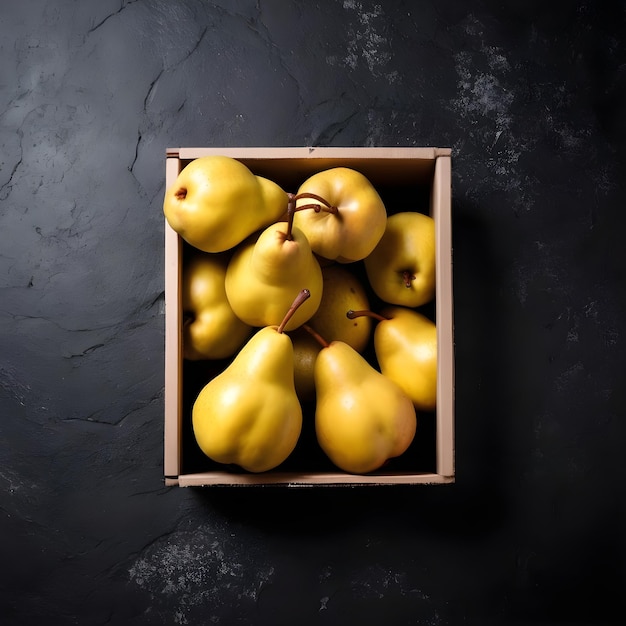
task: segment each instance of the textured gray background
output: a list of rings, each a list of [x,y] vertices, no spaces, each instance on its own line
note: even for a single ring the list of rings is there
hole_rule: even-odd
[[[601,624],[623,611],[626,584],[624,511],[625,364],[624,150],[626,146],[626,3],[584,1],[345,1],[69,0],[4,0],[0,9],[0,595],[1,624],[425,624]],[[443,146],[452,149],[457,373],[457,482],[454,486],[373,490],[169,489],[163,485],[163,227],[164,159],[166,147],[206,146]]]

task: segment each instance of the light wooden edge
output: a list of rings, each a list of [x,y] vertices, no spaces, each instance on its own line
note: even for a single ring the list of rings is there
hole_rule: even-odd
[[[360,158],[364,156],[378,158],[406,158],[432,160],[440,156],[450,156],[450,148],[422,147],[373,147],[369,148],[355,147],[289,147],[267,148],[258,147],[238,148],[216,147],[186,147],[188,148],[169,149],[167,154],[177,154],[181,160],[189,160],[206,156],[218,154],[242,159],[303,158]]]
[[[180,331],[181,312],[180,297],[182,247],[178,235],[165,220],[164,278],[166,317],[165,318],[165,369],[164,392],[164,473],[166,477],[176,477],[180,474],[181,426],[182,396],[180,391],[182,382],[182,345]],[[166,162],[166,189],[175,182],[180,170],[180,162],[177,157],[168,155]]]
[[[224,472],[206,472],[208,473],[187,474],[179,476],[175,484],[181,487],[200,486],[281,486],[296,487],[319,486],[348,486],[379,485],[444,484],[453,482],[453,478],[433,473],[392,475],[372,475],[358,476],[340,473],[325,474],[319,473],[304,474],[300,473],[235,474]]]
[[[437,452],[437,473],[446,476],[455,476],[454,441],[454,342],[453,309],[452,256],[451,195],[451,156],[441,156],[436,159],[432,203],[432,210],[435,221],[437,237],[436,262],[436,292],[437,296],[436,317],[438,352],[437,395],[437,434],[436,438]]]

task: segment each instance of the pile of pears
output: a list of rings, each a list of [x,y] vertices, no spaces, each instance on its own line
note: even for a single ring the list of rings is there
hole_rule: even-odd
[[[165,192],[163,211],[168,223],[189,246],[182,273],[183,357],[190,361],[224,361],[224,368],[202,386],[192,405],[191,426],[199,449],[217,464],[256,473],[278,468],[296,449],[303,427],[303,402],[314,406],[314,431],[321,450],[339,470],[358,475],[375,472],[406,452],[417,434],[418,413],[436,410],[437,339],[435,323],[418,309],[435,300],[435,225],[432,218],[415,210],[389,213],[378,191],[364,174],[346,166],[330,167],[310,175],[293,194],[270,179],[254,174],[243,162],[227,156],[213,155],[194,159],[181,170],[175,182]],[[374,294],[381,310],[371,310],[369,293]],[[367,346],[373,346],[375,359],[364,356]]]

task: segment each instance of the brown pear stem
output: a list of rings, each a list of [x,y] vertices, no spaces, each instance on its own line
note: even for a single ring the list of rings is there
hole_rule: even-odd
[[[292,234],[293,218],[295,213],[296,207],[296,196],[290,192],[288,195],[287,218],[287,225],[286,240],[291,241],[293,237],[292,238]]]
[[[313,209],[316,212],[325,211],[334,214],[338,214],[338,208],[332,205],[322,197],[316,194],[308,192],[303,192],[294,196],[294,201],[306,198],[315,200],[321,204],[311,203],[299,206],[295,210]]]
[[[320,334],[307,324],[303,324],[304,330],[308,332],[313,338],[317,340],[320,345],[324,348],[328,348],[329,344]]]
[[[331,208],[331,204],[327,200],[320,196],[311,192],[303,192],[295,195],[295,199],[298,200],[304,198],[314,199],[323,204],[327,207]]]
[[[337,207],[327,207],[319,204],[313,203],[309,204],[301,205],[296,208],[295,211],[299,211],[312,209],[317,213],[323,211],[334,214],[338,213]]]
[[[416,276],[411,272],[407,270],[403,270],[402,275],[403,281],[406,288],[410,288],[411,286],[411,282],[416,279]]]
[[[367,316],[375,319],[378,321],[385,321],[389,319],[373,311],[369,310],[359,310],[355,311],[350,309],[345,315],[350,319],[354,319],[363,316]]]
[[[309,290],[305,288],[301,290],[294,300],[282,321],[277,330],[278,333],[282,333],[286,325],[300,305],[309,298],[311,294]]]

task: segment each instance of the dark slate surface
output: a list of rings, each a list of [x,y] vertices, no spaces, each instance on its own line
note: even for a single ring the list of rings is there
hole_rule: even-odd
[[[623,612],[626,585],[624,516],[625,362],[624,158],[626,106],[625,3],[520,1],[372,2],[365,0],[314,2],[170,0],[4,1],[0,10],[0,539],[0,623],[5,624],[425,624],[603,624]],[[333,490],[238,489],[202,490],[165,488],[162,477],[163,401],[163,228],[164,156],[166,147],[197,146],[450,146],[453,150],[454,235],[457,368],[457,483],[446,487]]]

